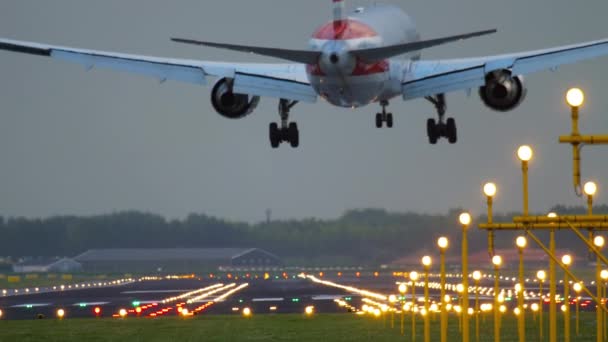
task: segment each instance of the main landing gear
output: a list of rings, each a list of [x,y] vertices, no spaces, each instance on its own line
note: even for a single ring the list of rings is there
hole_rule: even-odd
[[[269,125],[269,137],[272,148],[277,149],[282,142],[288,142],[293,148],[297,148],[299,145],[299,131],[296,123],[294,122],[289,123],[289,111],[299,102],[282,99],[279,102],[278,110],[281,118],[280,126],[274,122]]]
[[[376,114],[375,122],[377,128],[382,128],[383,124],[386,123],[387,128],[392,128],[393,126],[393,114],[391,113],[387,113],[385,108],[389,105],[389,101],[384,100],[379,103],[382,107],[382,112]]]
[[[439,138],[443,137],[448,139],[449,144],[455,144],[457,141],[457,130],[454,118],[448,118],[444,124],[444,118],[446,110],[445,94],[437,94],[439,95],[426,97],[426,99],[434,105],[437,111],[438,117],[437,121],[431,118],[427,122],[427,133],[430,144],[436,144]]]

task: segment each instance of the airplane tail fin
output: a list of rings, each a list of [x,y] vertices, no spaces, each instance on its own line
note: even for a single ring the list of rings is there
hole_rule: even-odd
[[[332,0],[333,2],[333,14],[334,22],[340,22],[345,19],[345,5],[344,0]]]

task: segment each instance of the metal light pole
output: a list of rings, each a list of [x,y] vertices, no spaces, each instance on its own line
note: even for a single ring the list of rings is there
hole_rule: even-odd
[[[484,185],[483,190],[487,200],[487,220],[488,224],[493,224],[493,199],[497,192],[497,188],[495,184],[491,182],[489,182]],[[494,231],[490,230],[488,233],[488,247],[489,255],[492,256],[494,255]]]
[[[430,313],[429,306],[430,308],[429,289],[429,273],[432,262],[431,256],[424,256],[422,259],[422,263],[424,267],[424,273],[425,271],[424,278],[425,279],[424,286],[424,308],[425,312],[424,319],[424,342],[430,342]]]
[[[397,301],[397,297],[394,295],[390,295],[389,298],[390,307],[391,317],[391,329],[394,328],[394,305]]]
[[[584,102],[584,94],[581,89],[573,88],[566,93],[566,100],[571,109],[572,129],[571,136],[576,137],[580,136],[578,125],[579,113],[579,109]],[[580,142],[572,142],[573,154],[573,183],[577,194],[580,194],[581,175],[580,168]]]
[[[603,314],[601,306],[601,302],[596,302],[597,337],[597,342],[602,342],[603,340]],[[598,256],[596,259],[596,295],[599,301],[601,300],[603,291],[602,292],[601,277],[601,261]],[[593,240],[594,245],[598,254],[600,253],[601,249],[604,245],[605,241],[603,236],[595,236]]]
[[[447,342],[448,319],[446,306],[444,301],[445,295],[446,278],[445,263],[445,254],[447,247],[448,249],[449,241],[446,237],[440,237],[437,242],[440,250],[440,297],[442,302],[441,304],[440,323],[441,331],[440,329],[441,342]]]
[[[468,270],[468,247],[467,232],[468,228],[472,221],[470,213],[462,213],[459,217],[459,221],[462,227],[462,283],[464,288],[463,297],[462,309],[463,315],[463,321],[462,342],[469,342],[469,316],[468,312],[469,304],[468,292],[469,288],[468,277],[469,277]]]
[[[416,338],[416,317],[417,305],[417,301],[415,293],[416,281],[418,280],[419,276],[417,272],[416,271],[412,271],[411,273],[410,271],[410,278],[412,282],[412,315],[411,319],[412,329],[411,333],[412,341],[414,342]]]
[[[400,302],[402,304],[401,311],[401,319],[400,326],[401,330],[401,335],[404,335],[404,311],[405,311],[403,307],[404,296],[407,290],[407,286],[403,283],[401,283],[398,288],[399,292],[400,293],[402,298]]]
[[[521,342],[525,341],[525,323],[524,300],[524,266],[523,251],[527,244],[527,239],[523,236],[518,236],[516,239],[516,244],[518,248],[519,260],[519,288],[517,292],[517,297],[519,313],[517,317],[518,321],[518,331],[519,341]]]
[[[499,297],[499,279],[500,273],[499,275],[500,266],[502,262],[502,258],[498,255],[494,255],[492,259],[492,264],[493,262],[495,272],[494,277],[495,277],[494,288],[494,342],[500,342],[500,324],[499,320],[500,316],[499,307],[500,305],[498,297]]]
[[[539,281],[539,333],[540,339],[543,340],[543,284],[546,278],[546,272],[543,270],[539,270],[537,273],[537,277]]]
[[[600,276],[602,280],[602,284],[603,294],[601,298],[602,300],[607,297],[606,296],[606,282],[608,279],[608,270],[603,270],[600,272]],[[603,329],[603,337],[605,341],[608,337],[607,333],[606,328],[606,314],[603,310],[603,323],[602,321]],[[605,306],[605,302],[602,302],[602,306]]]
[[[566,271],[564,274],[564,299],[565,303],[564,318],[564,342],[570,342],[570,310],[569,287],[570,287],[569,282],[568,274]],[[572,257],[567,254],[562,257],[562,262],[567,269],[572,264]]]
[[[474,308],[475,316],[475,327],[476,341],[479,342],[480,335],[479,332],[479,282],[482,276],[480,271],[474,271],[473,274],[473,278],[475,282],[475,310]]]
[[[580,301],[581,297],[580,296],[580,292],[582,288],[581,284],[577,282],[573,286],[573,288],[576,293],[576,298],[575,323],[576,327],[575,327],[577,338],[579,335],[579,315]]]

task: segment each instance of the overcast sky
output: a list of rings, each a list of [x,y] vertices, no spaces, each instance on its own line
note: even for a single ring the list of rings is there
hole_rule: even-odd
[[[531,166],[531,210],[544,211],[554,204],[581,205],[585,202],[574,195],[571,184],[571,148],[557,143],[557,136],[570,130],[569,112],[563,100],[564,91],[573,84],[585,88],[588,99],[582,111],[582,132],[608,133],[608,57],[529,76],[527,100],[515,111],[505,114],[492,112],[481,103],[475,91],[469,99],[464,92],[448,94],[449,114],[457,118],[460,142],[454,146],[442,141],[436,146],[428,145],[425,128],[427,118],[435,116],[433,107],[423,100],[391,102],[390,110],[395,113],[395,128],[379,130],[374,127],[375,105],[355,110],[336,109],[323,102],[298,105],[291,116],[300,126],[301,148],[294,150],[284,145],[278,150],[270,150],[267,124],[278,119],[275,99],[264,99],[254,114],[237,122],[218,117],[209,103],[209,88],[171,82],[162,85],[150,78],[99,70],[85,72],[81,67],[38,57],[0,52],[0,215],[36,217],[58,214],[97,214],[132,209],[151,211],[176,219],[197,211],[234,220],[261,221],[266,208],[272,208],[274,218],[337,217],[347,209],[368,207],[441,213],[458,206],[479,213],[485,209],[480,187],[488,178],[498,184],[497,210],[520,209],[520,170],[514,153],[520,142],[534,145],[536,154]],[[79,47],[159,56],[234,61],[275,61],[266,58],[170,43],[171,36],[292,48],[304,48],[313,30],[331,17],[331,1],[223,0],[103,0],[7,0],[0,2],[0,36]],[[584,7],[567,0],[459,1],[426,0],[422,1],[393,1],[414,17],[423,36],[428,38],[498,27],[498,34],[425,51],[425,58],[453,58],[528,50],[607,37],[608,1],[586,1]],[[599,201],[605,202],[608,180],[608,149],[599,147],[584,148],[583,179],[594,178],[600,183]],[[349,8],[372,1],[348,1]]]

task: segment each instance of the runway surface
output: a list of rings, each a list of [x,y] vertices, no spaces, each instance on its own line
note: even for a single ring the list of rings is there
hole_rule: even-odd
[[[0,296],[1,319],[25,319],[56,318],[58,309],[64,309],[65,319],[71,318],[120,317],[121,311],[128,317],[147,317],[156,318],[179,315],[187,311],[189,315],[212,314],[242,314],[244,308],[249,308],[254,314],[304,313],[306,307],[314,306],[316,312],[330,313],[349,312],[349,307],[359,308],[363,305],[362,298],[371,296],[354,290],[369,291],[380,296],[396,293],[398,284],[403,278],[392,275],[360,277],[320,277],[316,275],[314,279],[308,278],[291,277],[275,279],[228,279],[190,278],[186,279],[140,278],[117,285],[95,288],[89,286],[37,293],[30,292],[26,295],[22,290],[18,295]],[[505,289],[513,287],[513,280],[501,280],[501,287]],[[439,299],[439,289],[433,286],[430,293],[434,298]],[[493,286],[493,280],[483,279],[481,285],[488,287]],[[513,308],[517,301],[513,298],[504,303]],[[492,303],[492,298],[486,295],[481,295],[482,301]],[[416,291],[417,298],[423,294],[420,282]],[[455,291],[448,291],[454,298],[458,300]],[[336,298],[347,304],[340,306]],[[406,300],[411,300],[411,294],[407,293]],[[530,288],[538,289],[538,285],[530,285]],[[472,293],[469,300],[473,300]]]

